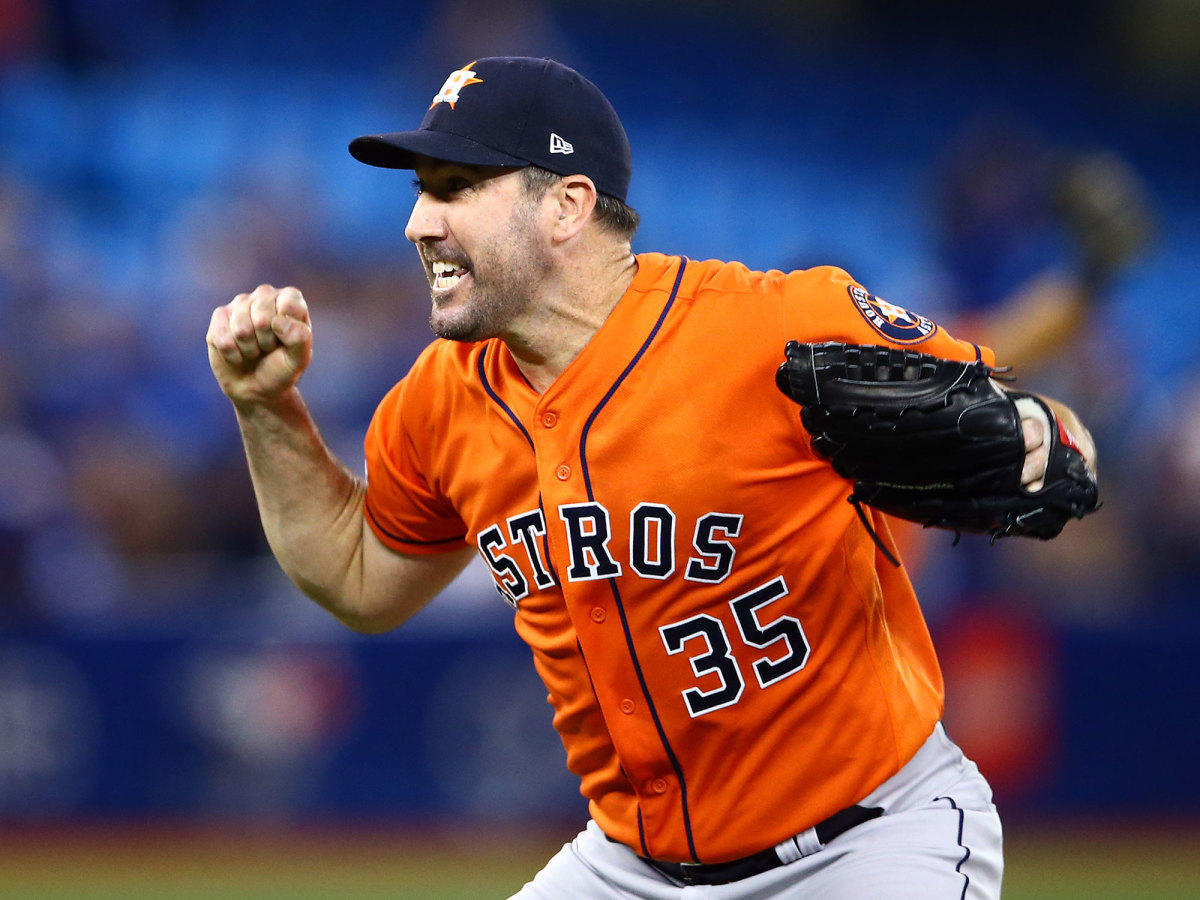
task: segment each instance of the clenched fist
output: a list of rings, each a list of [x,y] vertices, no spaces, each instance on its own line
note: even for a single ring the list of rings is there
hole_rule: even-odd
[[[214,309],[206,339],[211,368],[222,390],[237,405],[248,405],[275,400],[293,388],[312,359],[312,330],[307,305],[300,291],[293,287],[275,288],[264,283],[248,294],[239,294],[228,304]]]

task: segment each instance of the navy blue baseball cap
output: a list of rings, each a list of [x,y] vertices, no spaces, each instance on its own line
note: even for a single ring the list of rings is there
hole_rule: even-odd
[[[592,179],[598,191],[625,201],[632,173],[631,151],[626,133],[613,107],[599,89],[576,71],[549,58],[497,57],[479,59],[451,73],[436,95],[418,130],[361,136],[349,144],[350,153],[362,163],[387,168],[414,169],[418,156],[471,165],[524,167],[535,165],[561,175],[584,174]]]

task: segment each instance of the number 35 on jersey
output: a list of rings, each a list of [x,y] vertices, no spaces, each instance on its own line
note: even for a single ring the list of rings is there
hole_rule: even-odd
[[[641,578],[666,580],[680,568],[676,555],[677,515],[665,504],[641,503],[629,513],[629,557],[619,560],[609,551],[613,534],[611,512],[597,502],[560,505],[557,512],[566,531],[569,553],[566,581],[575,582],[614,578],[626,574],[626,566]],[[667,655],[686,653],[698,683],[680,693],[692,718],[738,703],[747,685],[724,621],[707,613],[660,626],[659,631]],[[758,688],[765,689],[805,667],[811,648],[799,620],[789,615],[771,616],[768,607],[789,594],[782,576],[729,600],[736,643],[762,652],[750,665]],[[535,587],[542,589],[556,585],[545,555],[546,522],[541,508],[517,514],[478,533],[477,544],[503,598],[514,607]],[[696,583],[719,584],[730,574],[737,551],[732,541],[741,533],[742,515],[714,512],[699,517],[693,529],[692,552],[682,564],[682,578]]]

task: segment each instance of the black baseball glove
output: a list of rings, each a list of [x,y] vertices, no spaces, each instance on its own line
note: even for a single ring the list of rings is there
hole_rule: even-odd
[[[775,380],[781,392],[802,406],[801,418],[817,453],[830,459],[836,472],[854,481],[851,503],[864,503],[892,515],[932,526],[1002,536],[1055,537],[1070,518],[1081,518],[1098,507],[1098,486],[1080,451],[1058,425],[1054,414],[1039,398],[1001,388],[991,379],[996,372],[982,362],[964,363],[892,347],[835,343],[805,344],[790,341]],[[1048,417],[1049,462],[1041,489],[1032,492],[1022,488],[1021,478],[1026,452],[1018,404],[1018,400],[1036,404]]]

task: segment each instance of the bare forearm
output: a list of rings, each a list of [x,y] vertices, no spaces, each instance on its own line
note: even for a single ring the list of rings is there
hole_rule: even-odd
[[[468,548],[435,555],[408,555],[384,546],[365,524],[363,509],[366,485],[334,456],[325,444],[296,387],[312,356],[312,330],[307,304],[297,288],[280,289],[265,284],[214,310],[206,340],[213,374],[236,411],[265,533],[279,564],[299,588],[349,626],[363,632],[379,632],[399,625],[447,585],[465,567],[473,552]]]
[[[235,406],[264,531],[270,546],[281,567],[303,592],[344,620],[353,619],[362,602],[362,502],[366,487],[328,450],[297,389],[293,389],[273,403]]]
[[[275,557],[295,585],[351,629],[365,633],[379,633],[399,626],[444,588],[475,554],[470,548],[438,555],[402,555],[384,547],[366,526],[362,508],[367,485],[335,457],[323,441],[298,391],[292,390],[275,403],[242,408],[235,405],[264,530]]]

